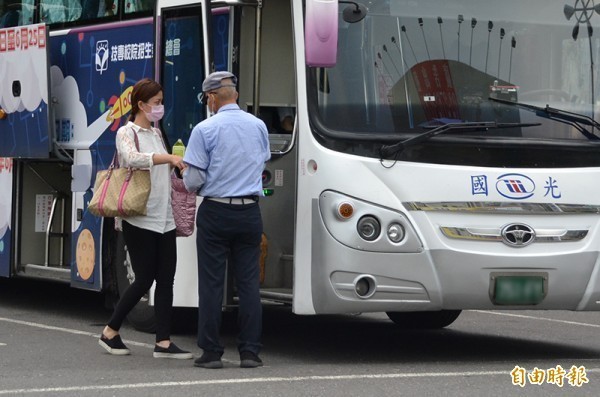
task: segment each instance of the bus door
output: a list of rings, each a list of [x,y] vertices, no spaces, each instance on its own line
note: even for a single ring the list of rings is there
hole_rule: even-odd
[[[0,29],[0,193],[0,276],[7,277],[11,274],[10,268],[12,253],[14,224],[12,224],[13,188],[13,158],[44,159],[49,157],[50,148],[48,104],[48,32],[45,24]]]
[[[160,82],[163,88],[165,111],[161,124],[169,150],[180,139],[186,147],[193,127],[206,118],[206,107],[201,105],[198,99],[202,91],[202,83],[212,64],[212,56],[210,52],[208,28],[210,7],[209,2],[204,0],[193,3],[179,0],[160,0],[157,4],[156,49],[156,80]],[[174,306],[197,306],[197,267],[195,235],[177,238],[178,264],[175,279]],[[154,294],[150,294],[151,300]]]
[[[262,216],[264,233],[261,246],[261,297],[266,300],[289,304],[296,300],[296,291],[293,287],[295,259],[294,249],[297,171],[297,102],[293,26],[292,1],[262,1],[262,6],[255,9],[244,9],[240,20],[239,57],[239,106],[262,119],[267,127],[271,157],[265,166],[262,178],[264,195],[259,202]]]

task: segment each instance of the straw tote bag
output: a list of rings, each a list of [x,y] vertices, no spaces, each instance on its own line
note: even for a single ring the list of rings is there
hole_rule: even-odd
[[[100,217],[115,217],[117,216],[125,218],[133,216],[146,215],[148,198],[150,193],[151,187],[150,170],[120,167],[116,151],[112,162],[108,169],[97,172],[93,196],[88,206],[88,210],[93,214]],[[134,134],[136,147],[139,152],[139,144],[137,133],[133,130]]]

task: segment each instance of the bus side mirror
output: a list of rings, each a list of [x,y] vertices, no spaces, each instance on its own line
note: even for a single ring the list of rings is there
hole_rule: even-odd
[[[338,0],[306,0],[306,7],[305,32],[305,54],[307,66],[314,67],[331,67],[335,66],[337,58],[338,26]]]

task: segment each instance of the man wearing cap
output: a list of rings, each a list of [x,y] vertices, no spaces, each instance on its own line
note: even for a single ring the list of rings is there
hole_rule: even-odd
[[[236,102],[238,97],[236,88],[237,78],[231,73],[222,71],[210,74],[202,84],[202,101],[214,115],[196,125],[192,131],[184,159],[188,166],[183,176],[187,189],[196,192],[204,198],[197,211],[197,239],[199,303],[198,346],[203,349],[203,354],[193,365],[206,368],[222,368],[221,356],[225,350],[219,339],[226,261],[229,256],[229,267],[235,276],[239,302],[238,323],[240,327],[238,346],[241,367],[248,368],[262,366],[262,362],[258,356],[261,347],[260,338],[262,330],[262,310],[259,292],[259,262],[262,222],[258,199],[262,194],[262,174],[265,162],[270,159],[268,133],[265,124],[258,118],[240,109]]]

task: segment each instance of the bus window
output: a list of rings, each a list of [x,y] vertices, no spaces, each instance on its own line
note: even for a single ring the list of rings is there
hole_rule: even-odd
[[[81,3],[82,7],[81,18],[82,20],[87,19],[92,19],[112,16],[116,14],[117,10],[117,1],[113,0],[82,0]]]
[[[161,66],[162,84],[164,91],[165,115],[162,121],[162,126],[171,145],[180,138],[187,145],[192,128],[199,122],[205,118],[205,108],[196,100],[200,93],[205,74],[204,42],[201,7],[186,7],[162,13],[163,24],[162,29],[163,34],[162,43]]]
[[[118,11],[118,0],[104,0],[105,5],[104,8],[105,12],[104,16],[112,16],[117,15]]]
[[[17,0],[11,1],[4,1],[0,2],[0,28],[13,27],[19,25],[21,12],[20,8],[20,2]]]
[[[41,11],[40,15],[41,21],[49,24],[74,21],[80,19],[82,12],[82,5],[80,0],[41,0],[40,3]]]
[[[125,6],[124,11],[127,15],[127,13],[132,13],[136,12],[153,10],[154,1],[150,0],[125,0]]]

